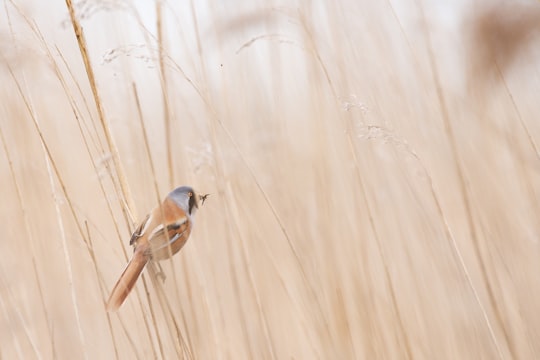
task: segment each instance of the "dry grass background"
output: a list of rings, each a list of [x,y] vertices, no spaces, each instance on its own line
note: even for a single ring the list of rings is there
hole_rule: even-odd
[[[442,2],[266,2],[186,2],[180,5],[167,2],[80,1],[74,5],[75,23],[82,24],[91,68],[85,69],[66,3],[4,0],[0,12],[0,168],[2,241],[0,251],[0,358],[48,358],[345,359],[531,359],[540,358],[539,211],[539,56],[534,36],[539,23],[539,3],[461,6]],[[125,264],[132,226],[172,188],[184,183],[213,194],[199,212],[193,235],[179,255],[162,264],[168,279],[162,284],[146,273],[119,313],[106,314],[103,303]],[[93,72],[98,98],[93,97],[89,71]]]

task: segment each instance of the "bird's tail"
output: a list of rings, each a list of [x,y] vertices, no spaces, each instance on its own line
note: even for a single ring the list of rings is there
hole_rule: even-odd
[[[144,255],[144,253],[140,251],[136,251],[123,272],[113,289],[107,302],[106,307],[107,311],[117,311],[123,303],[133,288],[141,273],[148,261],[148,257]]]

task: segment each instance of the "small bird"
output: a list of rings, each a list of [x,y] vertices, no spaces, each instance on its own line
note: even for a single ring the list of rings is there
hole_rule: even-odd
[[[134,252],[124,271],[115,285],[106,304],[107,311],[115,311],[119,309],[133,288],[145,265],[150,261],[167,259],[178,252],[186,242],[192,230],[195,214],[198,208],[198,200],[205,201],[209,194],[197,196],[191,187],[183,186],[175,189],[168,194],[161,205],[151,211],[133,233],[130,240],[130,245],[134,246]]]

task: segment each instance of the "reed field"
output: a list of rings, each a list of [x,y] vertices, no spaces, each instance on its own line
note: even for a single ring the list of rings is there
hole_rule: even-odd
[[[0,221],[3,231],[0,243],[0,359],[540,359],[540,46],[540,2],[349,1],[74,1],[2,0],[0,11]],[[132,253],[128,240],[137,225],[175,186],[192,185],[198,192],[211,194],[198,211],[191,237],[179,254],[160,263],[164,280],[154,263],[147,267],[125,304],[116,312],[106,312],[105,301]]]

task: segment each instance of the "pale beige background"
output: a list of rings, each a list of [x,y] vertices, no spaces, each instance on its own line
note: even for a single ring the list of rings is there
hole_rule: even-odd
[[[190,350],[182,355],[198,359],[533,359],[540,357],[539,269],[539,102],[538,42],[516,46],[521,38],[500,37],[500,22],[479,35],[475,20],[484,8],[478,4],[412,1],[272,2],[162,2],[162,39],[157,38],[154,2],[87,1],[76,7],[85,35],[101,101],[132,199],[124,200],[64,2],[3,1],[0,13],[0,186],[2,190],[0,260],[0,358],[5,359],[177,358],[183,354],[172,323],[174,319]],[[198,214],[196,226],[186,247],[171,261],[162,263],[167,278],[163,287],[172,311],[164,314],[146,274],[149,299],[141,281],[119,313],[106,314],[103,302],[124,266],[132,224],[123,210],[131,200],[132,218],[139,220],[172,188],[185,183],[212,195]],[[538,4],[530,3],[530,11],[505,10],[500,21],[512,29],[524,14],[534,15]],[[137,88],[155,170],[152,174],[132,86]],[[169,107],[172,169],[168,166],[164,103]],[[159,42],[165,54],[160,74]]]

